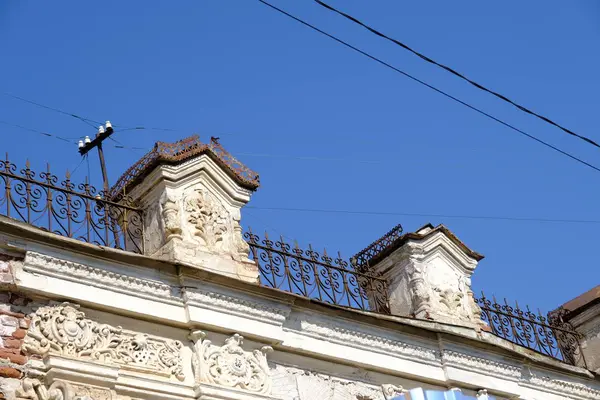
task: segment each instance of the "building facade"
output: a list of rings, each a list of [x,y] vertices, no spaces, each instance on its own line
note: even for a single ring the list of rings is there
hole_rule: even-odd
[[[285,242],[282,238],[261,237],[240,227],[242,209],[259,185],[258,175],[237,161],[214,139],[205,144],[194,137],[172,144],[160,143],[126,172],[109,193],[98,193],[91,186],[60,179],[48,171],[36,175],[28,165],[22,170],[5,159],[0,165],[0,399],[67,400],[77,399],[110,400],[191,399],[214,400],[367,400],[460,398],[549,400],[568,399],[600,399],[598,295],[566,304],[546,317],[474,296],[470,280],[483,256],[467,247],[447,227],[427,225],[409,234],[398,226],[348,260]]]

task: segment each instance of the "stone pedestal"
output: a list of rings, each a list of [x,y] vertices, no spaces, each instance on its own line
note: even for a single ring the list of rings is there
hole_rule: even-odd
[[[256,188],[244,182],[244,178],[236,176],[236,170],[225,163],[233,158],[227,153],[227,161],[222,158],[223,153],[217,153],[212,146],[218,146],[217,150],[224,151],[215,141],[209,145],[185,147],[177,155],[157,156],[153,166],[142,173],[127,186],[127,194],[145,210],[144,221],[144,254],[175,262],[179,262],[253,282],[258,281],[258,269],[249,258],[249,245],[243,240],[240,222],[241,216],[240,209],[249,201],[251,194]],[[188,157],[182,157],[187,152]]]
[[[481,256],[467,248],[444,226],[433,227],[428,225],[415,233],[408,234],[398,244],[397,248],[371,268],[372,273],[381,274],[387,280],[390,305],[390,310],[393,315],[412,316],[419,318],[472,327],[482,326],[481,311],[475,302],[471,286],[471,277]]]
[[[585,366],[590,370],[600,374],[600,284],[589,291],[566,303],[560,308],[550,313],[549,316],[555,325],[567,324],[567,329],[574,330],[580,334],[579,343],[579,347],[571,341],[567,340],[570,337],[559,338],[559,345],[565,349],[571,350],[576,365]],[[561,343],[560,339],[567,341]]]

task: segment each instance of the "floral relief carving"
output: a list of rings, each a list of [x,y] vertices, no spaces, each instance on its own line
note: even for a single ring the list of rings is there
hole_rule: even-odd
[[[109,364],[125,365],[143,370],[151,370],[169,376],[174,376],[180,380],[184,380],[182,363],[180,352],[183,346],[181,342],[151,337],[144,334],[122,330],[121,328],[95,322],[85,318],[85,314],[79,310],[77,305],[63,303],[59,305],[40,307],[31,317],[31,323],[23,344],[23,350],[30,354],[44,356],[48,354],[55,354],[77,358],[82,358]]]
[[[438,294],[440,303],[446,307],[449,312],[456,312],[461,305],[461,301],[464,296],[462,292],[458,291],[454,291],[453,289],[449,288],[441,288],[437,287],[433,290]]]
[[[196,189],[193,194],[186,197],[185,204],[185,209],[188,214],[188,220],[193,226],[195,230],[194,235],[199,239],[201,243],[207,250],[219,252],[223,250],[226,244],[225,241],[229,228],[230,216],[223,206],[216,201],[211,195],[200,189]]]
[[[267,354],[273,350],[270,346],[263,346],[260,350],[248,351],[243,350],[243,336],[236,334],[226,339],[223,346],[216,346],[209,340],[205,339],[205,332],[195,331],[190,335],[195,345],[195,353],[193,359],[193,366],[196,383],[210,383],[232,388],[237,388],[267,395],[271,393],[272,381],[267,360]]]

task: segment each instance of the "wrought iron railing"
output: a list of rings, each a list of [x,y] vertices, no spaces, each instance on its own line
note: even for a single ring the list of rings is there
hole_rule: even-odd
[[[110,201],[106,200],[103,191],[99,192],[87,182],[77,185],[71,181],[69,172],[59,184],[59,178],[51,173],[49,164],[46,171],[37,174],[31,169],[28,161],[25,168],[18,171],[16,165],[10,162],[7,155],[6,160],[0,160],[0,214],[38,227],[56,234],[81,240],[86,242],[142,253],[143,234],[142,213],[128,197],[121,195],[115,196]]]
[[[482,311],[482,320],[488,324],[491,331],[494,335],[537,352],[554,358],[569,364],[586,367],[585,360],[581,351],[580,343],[581,335],[568,323],[562,321],[560,313],[551,314],[547,317],[543,316],[540,311],[536,314],[527,307],[526,310],[522,310],[517,303],[513,306],[509,305],[505,299],[503,304],[499,304],[494,297],[491,301],[482,292],[482,297],[476,300]]]
[[[113,192],[107,197],[86,182],[77,185],[71,181],[69,172],[62,181],[48,169],[38,174],[31,169],[29,162],[19,171],[8,159],[0,161],[0,214],[38,227],[53,233],[100,245],[118,248],[138,253],[143,253],[143,212],[126,196]],[[250,247],[252,257],[260,272],[260,281],[262,285],[340,306],[390,315],[387,280],[368,273],[368,261],[377,256],[402,235],[402,229],[399,225],[348,261],[339,256],[332,258],[325,251],[321,254],[309,246],[308,250],[300,249],[297,243],[293,246],[283,240],[271,240],[266,233],[263,239],[249,230],[244,236]],[[535,314],[528,307],[524,310],[510,305],[506,301],[502,304],[483,296],[477,300],[482,312],[482,317],[494,335],[537,352],[573,365],[586,367],[580,345],[581,336],[563,318],[564,311],[558,310],[545,317],[539,312]]]
[[[325,250],[322,255],[313,250],[311,246],[306,250],[302,250],[297,243],[293,246],[285,242],[283,238],[273,241],[267,235],[262,239],[250,230],[244,235],[251,248],[251,256],[259,268],[261,284],[265,286],[282,290],[340,306],[389,314],[389,308],[387,284],[385,279],[348,269],[349,263],[339,255],[335,259],[329,256]]]
[[[394,241],[401,237],[403,232],[403,227],[399,224],[384,235],[356,254],[351,259],[351,263],[359,272],[369,272],[369,262],[394,243]]]

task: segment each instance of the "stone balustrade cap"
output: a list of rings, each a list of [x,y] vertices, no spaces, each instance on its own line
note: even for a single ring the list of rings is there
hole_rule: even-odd
[[[243,187],[253,191],[257,190],[260,184],[258,174],[247,167],[227,152],[219,142],[218,138],[212,137],[209,143],[202,143],[197,134],[173,143],[157,142],[152,150],[146,154],[124,173],[110,190],[110,197],[114,198],[124,193],[128,193],[130,188],[137,184],[155,168],[161,164],[177,165],[195,157],[205,154],[220,166],[235,181]]]

